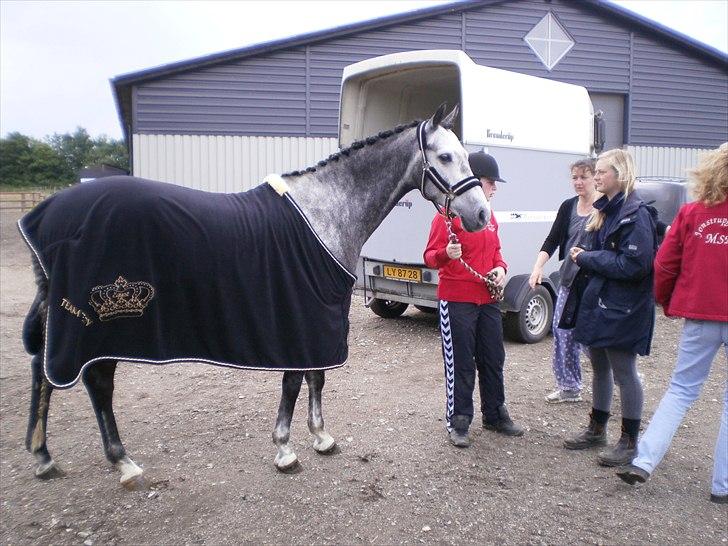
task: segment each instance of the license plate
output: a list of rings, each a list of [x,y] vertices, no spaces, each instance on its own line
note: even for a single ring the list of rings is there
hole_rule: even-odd
[[[421,269],[395,266],[389,265],[384,265],[383,268],[384,277],[387,278],[397,280],[413,282],[422,282],[422,273]]]

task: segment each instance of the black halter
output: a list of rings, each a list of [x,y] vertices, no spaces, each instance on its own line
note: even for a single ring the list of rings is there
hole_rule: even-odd
[[[423,164],[423,170],[420,190],[423,196],[426,198],[424,190],[425,181],[428,180],[445,196],[445,212],[446,216],[450,216],[450,204],[453,199],[472,188],[480,185],[480,180],[473,176],[467,177],[463,179],[451,186],[445,178],[438,172],[434,166],[430,165],[425,154],[426,145],[425,124],[428,122],[424,121],[418,125],[417,129],[418,143],[422,154]],[[432,201],[436,209],[440,210],[436,203]]]

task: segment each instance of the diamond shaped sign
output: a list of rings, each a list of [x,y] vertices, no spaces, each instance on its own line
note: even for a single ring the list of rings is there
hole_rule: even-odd
[[[549,70],[553,69],[556,65],[568,52],[575,44],[574,40],[562,26],[553,14],[550,12],[539,21],[524,38],[526,42],[546,67]]]

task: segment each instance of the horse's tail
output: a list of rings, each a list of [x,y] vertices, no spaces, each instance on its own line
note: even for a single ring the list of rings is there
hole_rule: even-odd
[[[32,355],[36,355],[41,351],[43,346],[45,317],[47,306],[48,283],[37,259],[33,256],[33,267],[36,279],[37,289],[36,296],[26,316],[23,326],[23,343],[27,352]]]

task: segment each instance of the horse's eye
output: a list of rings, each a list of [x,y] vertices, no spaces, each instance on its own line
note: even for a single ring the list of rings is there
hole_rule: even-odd
[[[443,153],[438,156],[441,162],[442,161],[444,163],[448,163],[452,161],[452,157],[451,154],[447,153]]]

